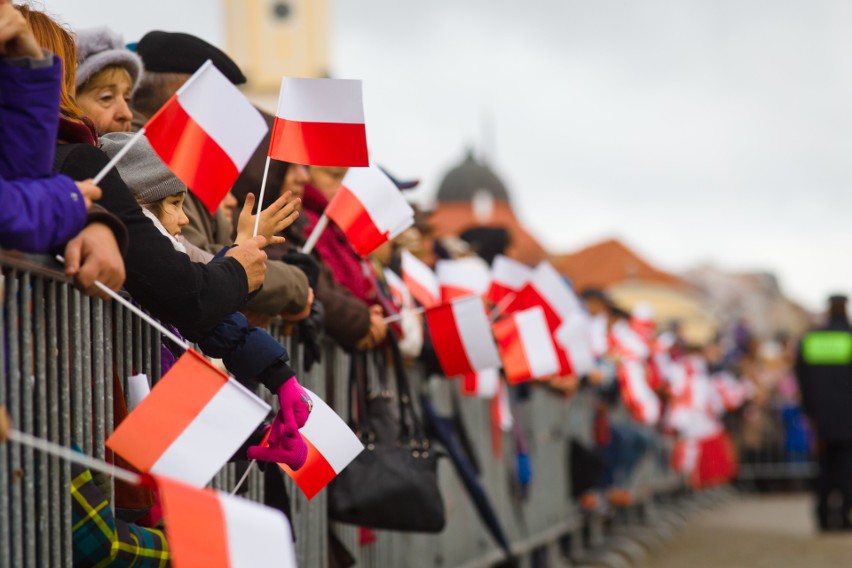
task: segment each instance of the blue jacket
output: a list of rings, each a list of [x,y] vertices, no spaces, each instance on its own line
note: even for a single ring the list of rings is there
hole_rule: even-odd
[[[28,252],[47,252],[71,239],[85,226],[87,215],[84,201],[74,182],[68,177],[52,173],[55,146],[59,121],[59,102],[62,73],[60,60],[54,56],[51,66],[36,67],[0,59],[0,247],[17,249]]]

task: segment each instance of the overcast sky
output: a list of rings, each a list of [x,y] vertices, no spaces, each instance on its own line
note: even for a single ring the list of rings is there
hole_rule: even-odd
[[[845,0],[594,0],[532,0],[524,3],[501,0],[332,0],[332,74],[342,78],[363,78],[371,154],[397,174],[421,177],[424,197],[434,193],[443,172],[461,158],[468,144],[487,154],[509,186],[520,217],[552,252],[568,251],[609,236],[618,236],[659,266],[676,272],[707,260],[725,268],[775,271],[788,293],[811,308],[820,308],[826,292],[852,290],[852,2]],[[218,0],[148,0],[141,2],[90,0],[47,0],[43,5],[74,27],[107,23],[133,41],[152,28],[192,32],[221,46],[224,36]],[[493,124],[494,136],[484,136],[486,122]]]

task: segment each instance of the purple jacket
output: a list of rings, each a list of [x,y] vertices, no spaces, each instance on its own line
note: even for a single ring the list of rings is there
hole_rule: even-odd
[[[73,181],[68,177],[52,173],[54,154],[59,118],[59,99],[62,74],[60,61],[54,55],[52,65],[44,67],[32,67],[24,60],[8,61],[0,58],[0,247],[36,253],[47,252],[63,244],[76,235],[85,226],[87,214],[83,198]]]

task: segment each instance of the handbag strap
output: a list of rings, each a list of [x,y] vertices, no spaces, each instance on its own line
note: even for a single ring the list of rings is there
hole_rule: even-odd
[[[366,352],[356,351],[351,355],[350,362],[349,389],[349,426],[363,438],[371,439],[375,437],[374,427],[369,418],[369,413],[366,412],[367,406],[366,384],[367,380],[366,373],[367,367]]]
[[[426,443],[425,431],[422,422],[415,411],[412,393],[407,373],[397,339],[393,331],[388,329],[388,340],[393,364],[400,411],[400,429],[401,437],[405,437],[414,442]]]

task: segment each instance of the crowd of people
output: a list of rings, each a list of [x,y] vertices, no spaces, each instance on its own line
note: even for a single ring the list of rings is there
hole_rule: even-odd
[[[464,259],[487,266],[508,249],[509,237],[505,229],[483,227],[459,237],[437,238],[426,212],[417,210],[413,226],[366,258],[357,254],[343,232],[332,223],[307,255],[299,250],[340,188],[347,168],[307,166],[274,161],[264,173],[269,134],[218,209],[212,212],[176,177],[144,139],[137,141],[97,185],[91,180],[132,140],[134,135],[208,59],[235,86],[247,80],[237,65],[221,50],[190,34],[151,31],[129,50],[117,34],[106,28],[71,31],[42,11],[0,0],[0,247],[63,256],[65,272],[82,292],[99,298],[120,290],[177,334],[199,346],[204,355],[221,360],[231,376],[252,387],[261,384],[279,400],[275,417],[256,437],[269,433],[268,446],[248,444],[236,458],[284,463],[296,470],[305,462],[307,447],[299,432],[309,414],[312,402],[299,383],[285,347],[264,330],[272,321],[281,322],[304,347],[306,370],[322,356],[324,340],[350,352],[383,352],[394,342],[409,363],[416,361],[441,376],[423,316],[392,292],[387,271],[400,275],[403,250],[432,268],[439,259]],[[706,345],[691,345],[674,329],[658,330],[651,307],[642,304],[627,312],[600,289],[577,290],[585,315],[590,365],[531,383],[569,398],[581,389],[594,393],[594,444],[579,447],[571,456],[580,467],[573,481],[575,494],[583,507],[600,511],[632,503],[636,497],[631,478],[642,459],[665,459],[697,488],[726,482],[736,474],[737,460],[722,417],[761,395],[740,359],[728,357],[721,338]],[[147,496],[143,507],[128,508],[119,489],[112,504],[89,471],[77,470],[73,489],[75,565],[163,565],[170,557],[155,494]],[[164,374],[180,354],[181,347],[164,338],[161,356]],[[267,191],[261,204],[256,195],[265,174]],[[660,441],[668,438],[676,442],[671,457]],[[415,182],[393,180],[402,192]],[[269,126],[275,117],[262,113]]]

